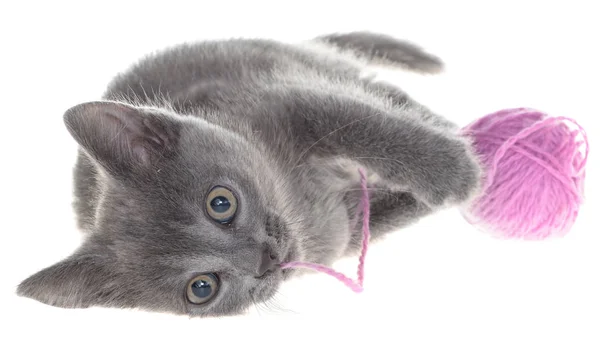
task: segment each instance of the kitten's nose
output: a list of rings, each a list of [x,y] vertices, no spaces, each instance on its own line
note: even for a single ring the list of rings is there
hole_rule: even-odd
[[[267,271],[271,271],[275,269],[275,268],[280,262],[276,254],[269,248],[265,248],[262,253],[260,263],[257,272],[256,277],[262,277]]]

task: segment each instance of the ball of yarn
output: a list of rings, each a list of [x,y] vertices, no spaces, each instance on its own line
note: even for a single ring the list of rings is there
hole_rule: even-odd
[[[502,110],[484,117],[463,128],[462,133],[470,139],[484,169],[484,178],[480,195],[462,211],[468,221],[496,236],[505,238],[538,239],[563,236],[570,230],[577,217],[583,198],[586,160],[589,152],[587,137],[583,128],[572,119],[565,117],[551,117],[544,113],[530,108],[518,108]]]

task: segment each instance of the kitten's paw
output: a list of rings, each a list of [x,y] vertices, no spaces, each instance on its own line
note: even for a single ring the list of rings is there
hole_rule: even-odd
[[[422,178],[415,186],[417,194],[423,198],[423,201],[431,206],[440,206],[460,204],[469,200],[478,192],[480,186],[482,171],[480,164],[470,147],[464,140],[453,138],[446,138],[441,142],[437,142],[435,148],[427,157],[427,163],[421,168]]]

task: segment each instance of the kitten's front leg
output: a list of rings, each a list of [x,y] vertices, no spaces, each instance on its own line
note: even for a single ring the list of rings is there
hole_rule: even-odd
[[[445,203],[459,203],[469,198],[478,186],[480,178],[480,168],[466,141],[453,134],[419,121],[400,118],[348,97],[317,97],[313,95],[310,99],[298,98],[287,112],[292,132],[303,156],[310,154],[325,156],[343,156],[356,160],[391,183],[403,187],[430,206],[439,206]]]
[[[373,91],[377,94],[389,98],[396,108],[396,110],[391,113],[401,117],[405,114],[405,115],[410,117],[419,119],[437,128],[450,132],[457,131],[459,127],[454,123],[446,119],[441,116],[434,113],[424,106],[414,100],[406,93],[394,85],[384,82],[373,82],[369,80],[364,80],[363,82],[366,88]]]

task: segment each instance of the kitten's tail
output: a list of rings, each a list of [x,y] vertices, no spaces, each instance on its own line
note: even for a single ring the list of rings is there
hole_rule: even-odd
[[[390,36],[386,35],[368,32],[352,32],[348,33],[331,34],[317,37],[315,40],[338,48],[343,51],[347,51],[351,52],[361,59],[365,59],[370,63],[395,66],[401,67],[409,70],[422,73],[433,74],[441,72],[444,66],[442,61],[437,57],[426,52],[418,46],[406,41],[399,40]]]

